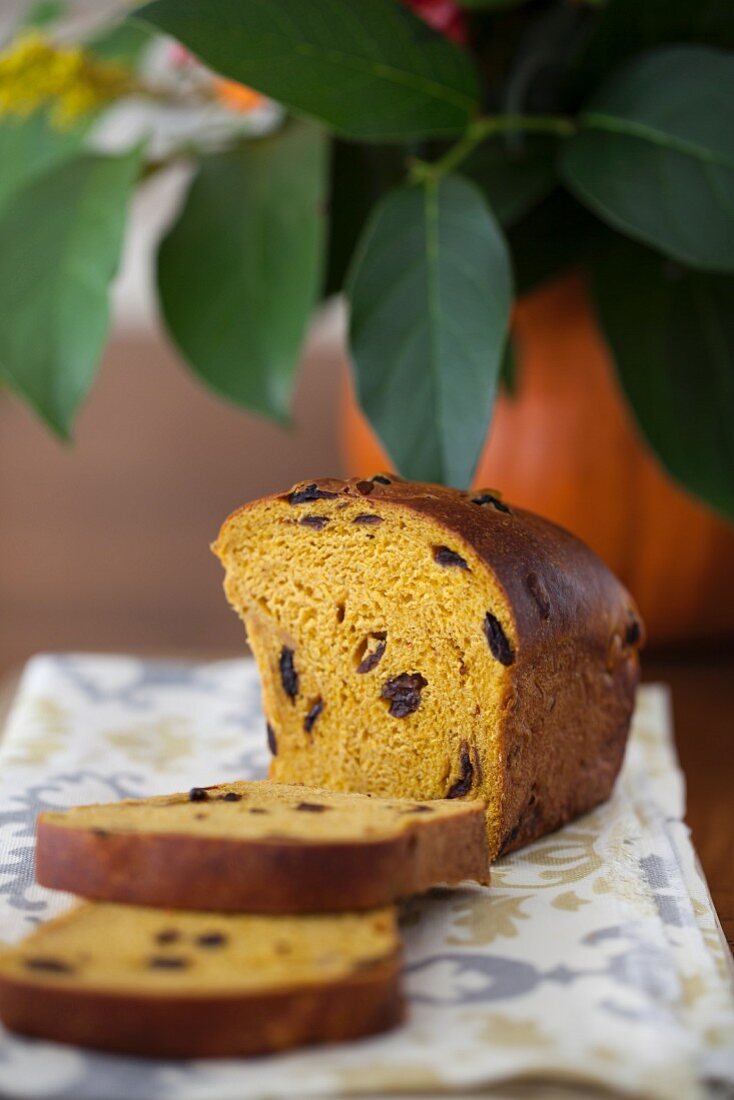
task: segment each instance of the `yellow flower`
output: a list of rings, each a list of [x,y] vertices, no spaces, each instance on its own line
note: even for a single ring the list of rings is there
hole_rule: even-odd
[[[68,126],[81,117],[133,90],[134,81],[131,73],[122,65],[95,59],[78,46],[58,45],[37,32],[27,32],[15,39],[6,50],[0,53],[0,114],[24,117],[41,108],[48,108],[53,122],[60,127]]]

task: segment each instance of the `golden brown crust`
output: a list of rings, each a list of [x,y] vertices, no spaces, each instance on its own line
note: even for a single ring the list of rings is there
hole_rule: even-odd
[[[279,1051],[306,1044],[343,1041],[384,1031],[397,1025],[404,1016],[398,956],[362,968],[344,979],[286,990],[224,995],[121,995],[31,982],[0,976],[0,1016],[7,1027],[23,1034],[100,1050],[154,1057],[191,1058],[249,1056]]]
[[[531,513],[514,509],[508,514],[488,505],[472,505],[482,492],[454,500],[417,494],[408,505],[430,516],[466,541],[484,559],[505,591],[513,612],[518,642],[506,707],[503,762],[504,772],[500,855],[516,849],[588,811],[609,797],[622,763],[639,674],[637,649],[642,640],[641,620],[631,597],[596,555],[570,533]],[[626,644],[627,632],[640,634],[633,644]]]
[[[177,834],[133,833],[102,833],[98,830],[56,825],[41,815],[37,826],[36,877],[39,884],[89,898],[165,908],[272,913],[317,912],[376,908],[405,896],[420,893],[439,883],[454,884],[467,878],[487,883],[489,862],[484,823],[484,805],[476,802],[476,812],[453,818],[429,819],[427,814],[395,837],[342,842],[234,839]]]
[[[463,492],[438,486],[407,482],[391,474],[376,481],[323,479],[313,482],[318,489],[362,499],[366,505],[403,507],[438,522],[481,557],[504,592],[512,612],[516,643],[505,696],[499,783],[501,789],[499,842],[491,858],[512,850],[556,828],[608,798],[623,759],[639,673],[638,650],[644,639],[643,627],[632,598],[591,549],[568,532],[533,514],[504,504],[491,489]],[[240,509],[222,525],[223,534]]]

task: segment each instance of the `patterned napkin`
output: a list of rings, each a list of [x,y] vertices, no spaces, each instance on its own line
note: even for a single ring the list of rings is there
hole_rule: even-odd
[[[734,1095],[734,1005],[730,960],[682,818],[684,804],[683,782],[672,747],[668,696],[661,686],[640,690],[634,729],[622,777],[611,802],[555,834],[498,863],[491,887],[437,892],[409,904],[403,914],[409,1017],[404,1027],[385,1037],[260,1059],[178,1063],[99,1055],[0,1033],[0,1094],[4,1097],[47,1097],[89,1100],[247,1100],[377,1093],[437,1093],[474,1089],[492,1097],[534,1079],[555,1086],[605,1087],[621,1094],[665,1100]],[[27,667],[0,751],[0,940],[16,941],[36,923],[67,908],[69,898],[33,884],[33,821],[39,810],[162,792],[264,774],[267,757],[256,670],[247,660],[178,665],[113,656],[38,656]]]

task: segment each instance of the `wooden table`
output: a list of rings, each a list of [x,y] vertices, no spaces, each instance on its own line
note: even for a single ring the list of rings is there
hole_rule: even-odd
[[[671,685],[677,747],[687,780],[687,820],[692,829],[693,839],[730,949],[734,952],[734,650],[689,657],[646,657],[643,667],[643,679],[649,682],[660,681]],[[9,677],[0,683],[0,728],[17,683],[17,677]]]

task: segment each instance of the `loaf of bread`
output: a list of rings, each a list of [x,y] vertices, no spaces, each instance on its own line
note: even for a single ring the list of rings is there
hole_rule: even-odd
[[[483,804],[451,801],[419,802],[337,793],[263,781],[240,781],[173,795],[42,813],[37,824],[36,879],[43,885],[95,899],[172,908],[283,913],[372,909],[439,884],[454,884],[464,879],[488,882],[488,859]]]
[[[191,1058],[262,1054],[309,1043],[346,1040],[386,1030],[401,1020],[399,946],[393,909],[354,914],[291,917],[171,912],[89,902],[38,928],[23,943],[0,954],[0,1018],[9,1029],[31,1036],[103,1050],[149,1056]]]
[[[213,548],[223,564],[227,598],[244,621],[261,674],[274,780],[391,797],[484,800],[490,856],[495,858],[557,827],[607,798],[620,768],[633,707],[642,627],[632,599],[598,558],[575,537],[542,518],[508,505],[493,491],[466,492],[379,475],[367,480],[321,479],[247,505],[228,517]]]

